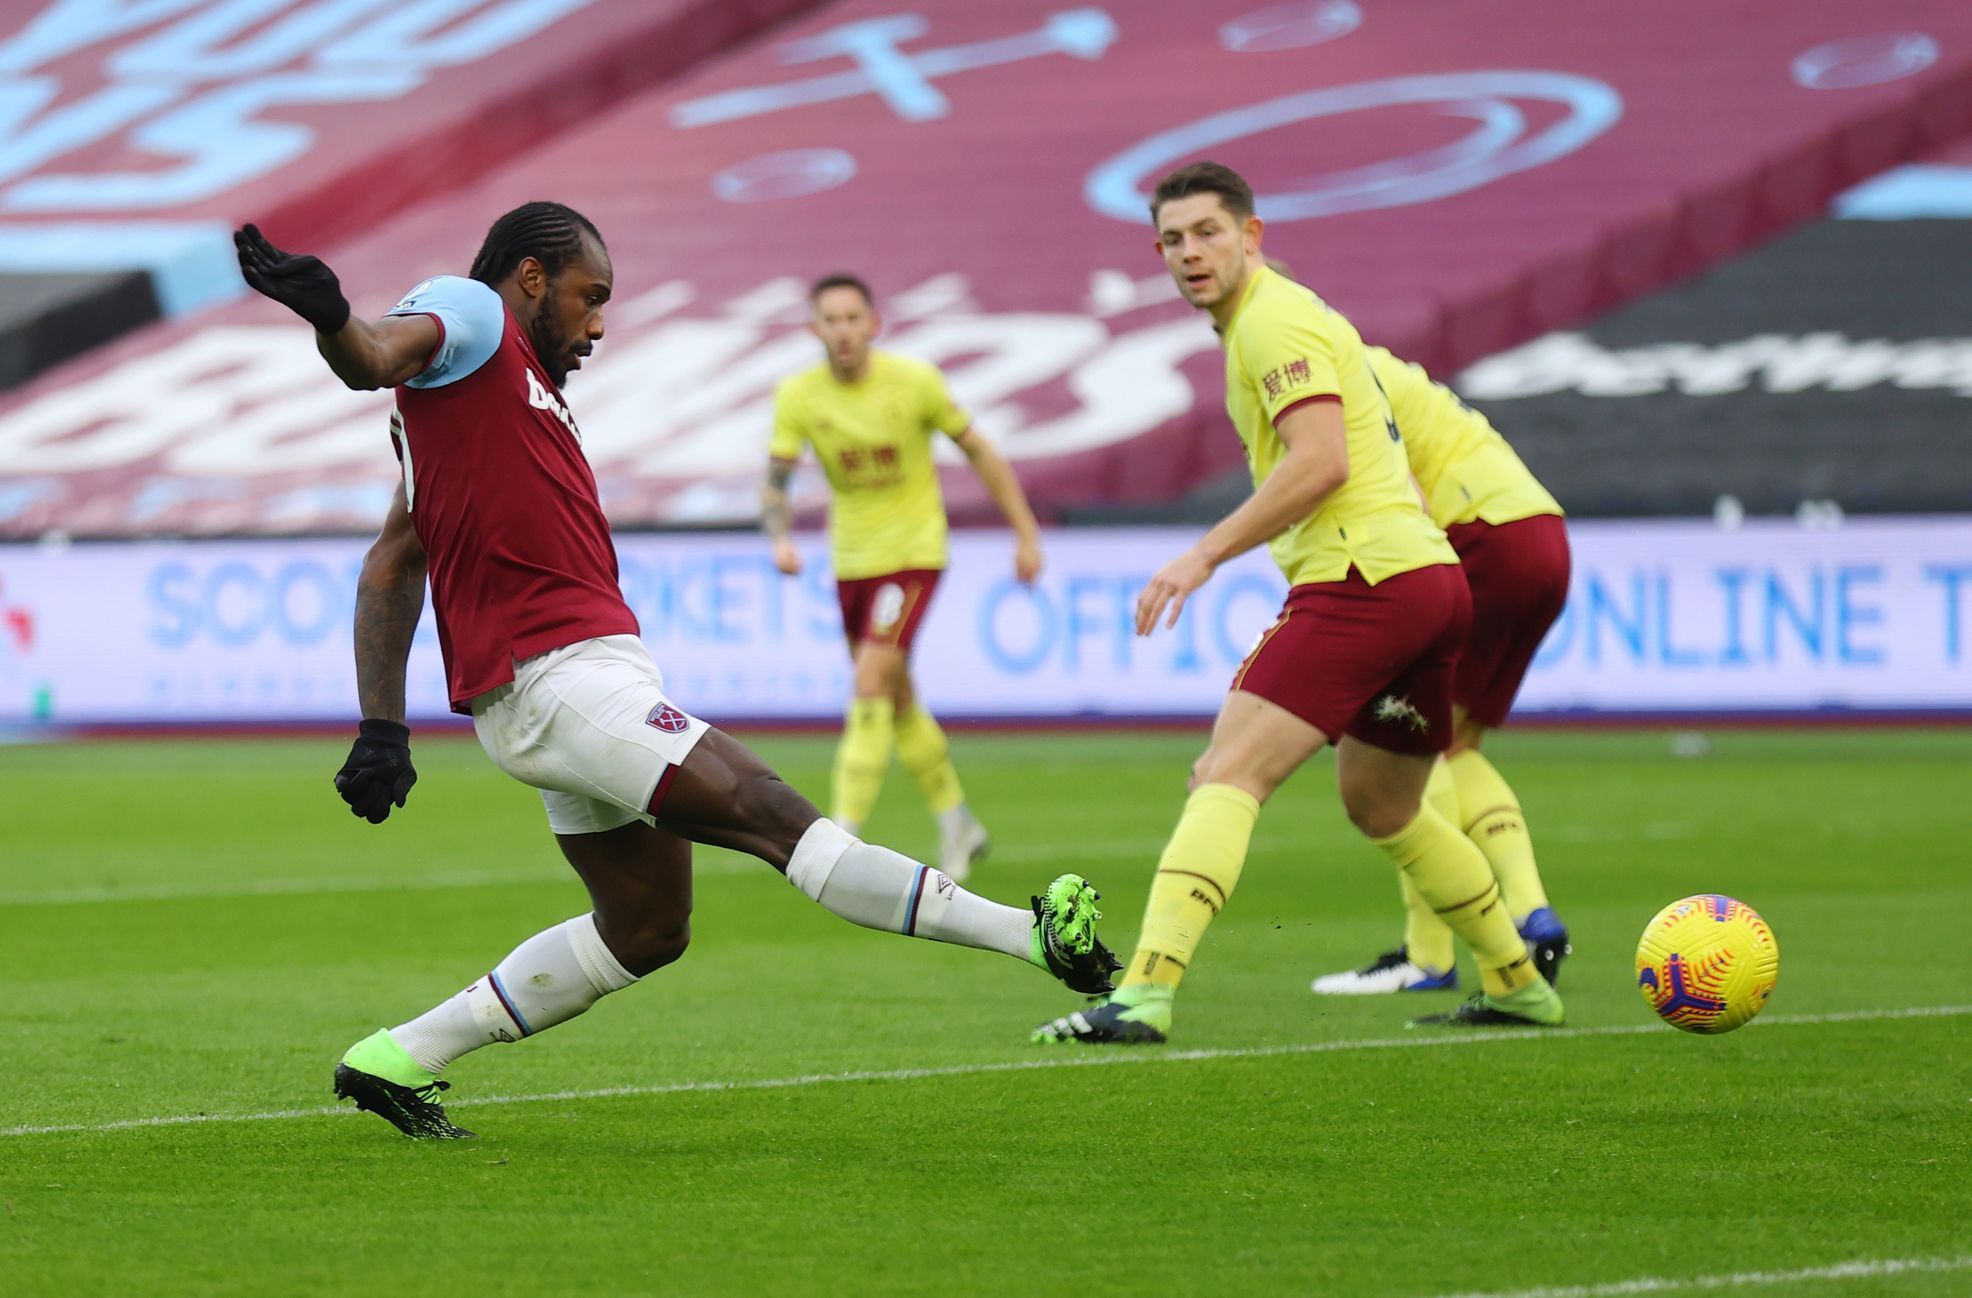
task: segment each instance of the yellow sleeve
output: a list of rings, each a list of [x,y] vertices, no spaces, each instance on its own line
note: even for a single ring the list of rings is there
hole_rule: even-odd
[[[776,391],[774,405],[774,420],[772,437],[770,443],[770,456],[779,459],[798,459],[802,452],[805,440],[804,423],[798,411],[799,400],[791,390],[791,384],[783,384]]]
[[[954,438],[963,432],[971,425],[971,415],[953,401],[942,374],[936,367],[926,366],[924,381],[925,418],[928,425]]]
[[[1270,422],[1291,407],[1310,398],[1341,398],[1342,390],[1333,340],[1307,316],[1327,309],[1319,304],[1309,304],[1306,308],[1278,314],[1275,318],[1241,330],[1239,339],[1241,367],[1259,389]]]

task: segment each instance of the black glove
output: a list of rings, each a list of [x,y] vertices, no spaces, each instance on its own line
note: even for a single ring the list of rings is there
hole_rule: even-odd
[[[334,272],[312,255],[285,253],[268,242],[254,224],[248,224],[233,234],[243,278],[251,288],[294,311],[323,335],[334,335],[346,324],[352,312]]]
[[[355,814],[375,824],[385,821],[393,804],[401,808],[417,778],[410,756],[408,727],[400,722],[366,718],[360,722],[359,735],[343,767],[334,778],[337,791]]]

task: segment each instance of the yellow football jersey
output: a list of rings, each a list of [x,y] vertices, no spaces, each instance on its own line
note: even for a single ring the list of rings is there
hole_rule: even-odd
[[[1344,580],[1353,565],[1370,584],[1422,567],[1458,562],[1445,536],[1420,507],[1398,431],[1352,325],[1307,288],[1264,268],[1256,272],[1224,333],[1228,412],[1244,443],[1256,487],[1267,479],[1286,452],[1273,422],[1285,410],[1314,397],[1339,397],[1347,431],[1349,476],[1309,517],[1270,541],[1270,550],[1291,585]]]
[[[1562,508],[1483,415],[1464,404],[1449,388],[1432,380],[1420,366],[1403,360],[1379,346],[1365,348],[1372,368],[1389,401],[1413,473],[1424,490],[1432,520],[1442,528],[1475,521],[1499,524],[1541,515],[1561,515]]]
[[[856,384],[837,381],[826,362],[790,378],[776,392],[772,456],[798,459],[804,445],[812,445],[831,487],[830,525],[835,576],[848,580],[918,569],[942,569],[947,563],[947,518],[931,451],[935,434],[957,436],[969,427],[970,417],[954,403],[938,370],[927,363],[890,353],[872,350],[868,371]]]

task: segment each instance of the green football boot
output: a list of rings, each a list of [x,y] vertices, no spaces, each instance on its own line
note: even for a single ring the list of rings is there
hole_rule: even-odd
[[[1162,1044],[1167,1040],[1171,1027],[1175,988],[1148,984],[1137,984],[1119,989],[1099,1003],[1043,1025],[1030,1034],[1031,1043],[1050,1044],[1072,1041],[1094,1044]]]
[[[1036,921],[1031,932],[1030,962],[1054,975],[1072,990],[1088,995],[1102,995],[1114,989],[1110,976],[1122,964],[1098,938],[1094,923],[1102,917],[1095,905],[1101,894],[1083,877],[1071,873],[1055,878],[1043,895],[1030,898]]]
[[[451,1085],[427,1071],[391,1038],[387,1030],[380,1030],[349,1048],[335,1072],[334,1091],[338,1099],[353,1099],[359,1110],[375,1113],[412,1139],[467,1139],[475,1134],[450,1122],[436,1096]]]
[[[1421,1017],[1411,1021],[1407,1026],[1469,1028],[1498,1027],[1557,1027],[1563,1024],[1565,1016],[1563,1002],[1550,983],[1538,978],[1528,986],[1507,995],[1497,997],[1484,993],[1476,994],[1450,1012]]]

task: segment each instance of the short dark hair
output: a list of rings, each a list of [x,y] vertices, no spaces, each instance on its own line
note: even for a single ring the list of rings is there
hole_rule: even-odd
[[[585,234],[602,247],[602,237],[594,224],[575,210],[557,202],[539,201],[524,204],[500,216],[489,229],[469,273],[471,278],[490,285],[498,284],[529,256],[538,261],[552,278],[579,255]]]
[[[856,290],[864,299],[866,303],[873,306],[874,301],[873,296],[866,282],[856,275],[845,273],[835,273],[823,277],[815,282],[810,289],[809,296],[811,304],[816,304],[823,293],[836,288],[850,288]]]
[[[1230,167],[1211,161],[1200,161],[1180,168],[1168,174],[1156,187],[1150,202],[1150,210],[1154,223],[1162,204],[1201,193],[1216,194],[1233,217],[1243,220],[1255,214],[1254,192],[1247,181]]]

